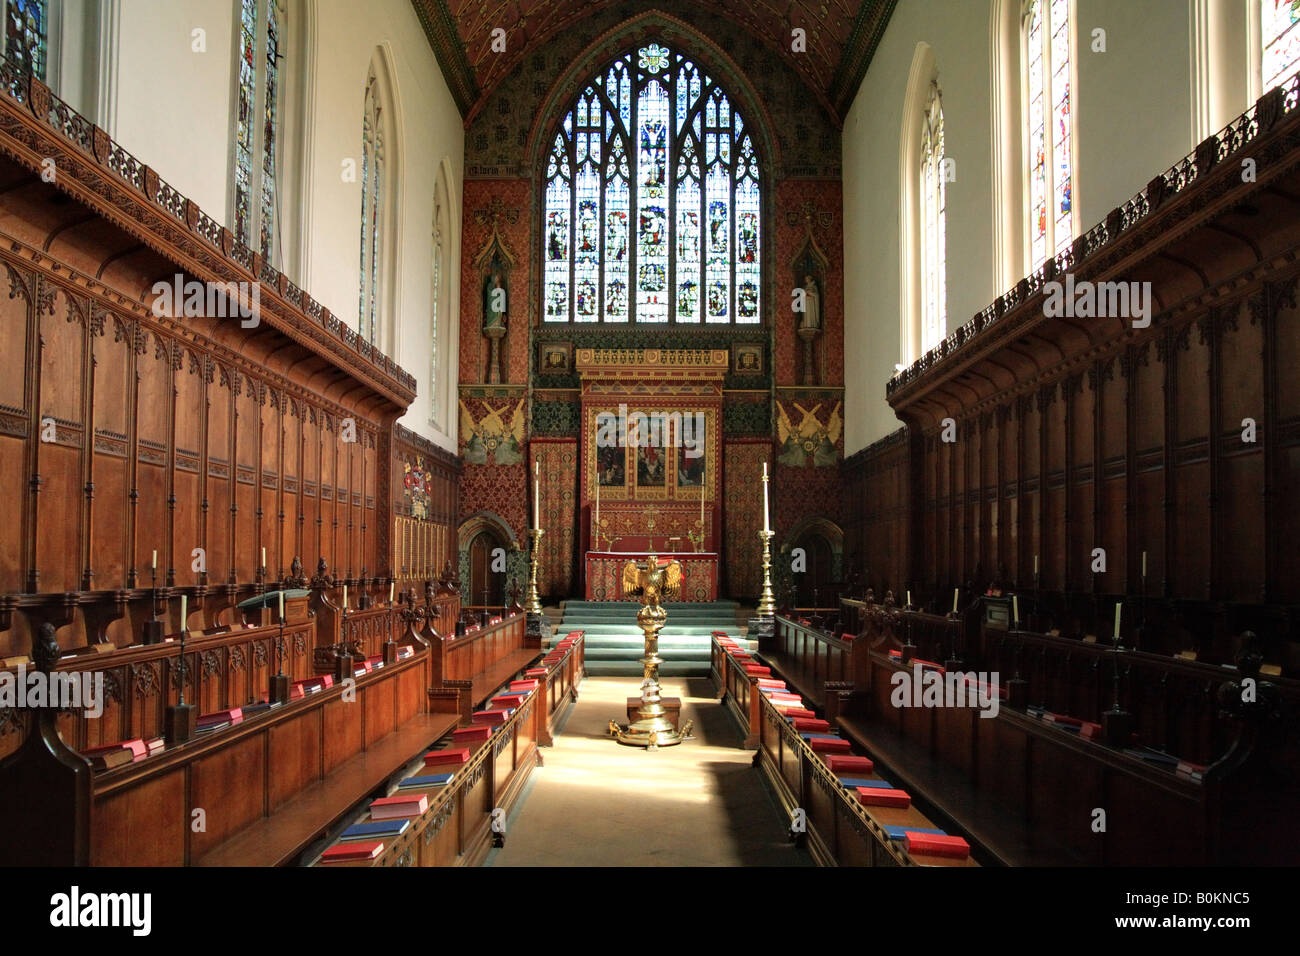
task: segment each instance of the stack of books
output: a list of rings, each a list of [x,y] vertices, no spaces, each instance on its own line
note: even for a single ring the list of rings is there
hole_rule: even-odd
[[[909,829],[904,832],[903,843],[910,855],[917,856],[931,855],[959,859],[965,859],[969,857],[970,848],[968,842],[959,836],[919,829]]]
[[[324,864],[373,860],[378,858],[384,851],[385,843],[378,841],[357,841],[337,844],[327,849],[322,855],[320,862]]]
[[[83,750],[82,755],[89,759],[94,770],[111,770],[134,761],[143,759],[152,754],[144,739],[138,738]]]
[[[196,732],[205,733],[226,728],[243,721],[243,713],[242,708],[232,708],[226,710],[222,710],[199,716],[196,723]]]
[[[810,734],[806,733],[801,735],[808,743],[809,747],[815,752],[836,754],[849,753],[851,749],[850,741],[831,735]]]
[[[395,796],[380,798],[372,801],[369,807],[371,820],[378,821],[412,817],[422,815],[428,808],[428,796],[422,793],[406,792]]]
[[[528,695],[526,693],[516,694],[511,693],[498,695],[491,698],[489,705],[494,708],[507,708],[511,709],[518,708],[526,700]]]
[[[431,751],[425,754],[424,761],[426,767],[438,766],[457,765],[465,763],[469,760],[471,755],[469,749],[463,748],[455,748],[437,751]]]
[[[525,670],[523,675],[527,678],[540,678],[548,675],[549,669],[545,667],[533,667]],[[515,684],[524,682],[511,682],[511,690],[515,689]],[[535,680],[530,683],[537,684]]]
[[[400,781],[397,790],[428,789],[445,786],[452,783],[455,777],[453,772],[428,775],[420,775],[406,778]]]
[[[398,645],[397,658],[399,661],[406,660],[414,656],[415,650],[411,645]]]
[[[339,840],[343,842],[370,841],[382,838],[395,839],[405,833],[411,827],[411,821],[407,818],[381,820],[359,823],[349,827],[340,835]]]
[[[1180,760],[1176,766],[1175,771],[1178,775],[1198,781],[1202,781],[1206,766]]]
[[[817,732],[831,730],[831,726],[828,721],[822,719],[802,717],[793,718],[793,726],[798,731]]]

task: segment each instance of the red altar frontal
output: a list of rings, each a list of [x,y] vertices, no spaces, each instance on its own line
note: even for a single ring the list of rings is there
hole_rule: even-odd
[[[635,598],[624,598],[621,591],[621,577],[623,568],[629,560],[641,560],[647,557],[647,552],[588,552],[586,556],[586,599],[592,601],[635,601]],[[685,602],[710,602],[717,599],[718,587],[718,554],[710,552],[659,554],[660,560],[671,558],[679,561],[684,572],[681,593],[677,600]]]

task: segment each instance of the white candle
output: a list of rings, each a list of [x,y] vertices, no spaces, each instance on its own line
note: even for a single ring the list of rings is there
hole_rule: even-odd
[[[1122,602],[1117,602],[1115,606],[1114,631],[1114,639],[1118,642],[1120,634],[1121,613],[1122,607]]]
[[[152,550],[151,569],[156,571],[157,565],[157,550]]]
[[[1147,575],[1147,552],[1144,550],[1142,553],[1142,570],[1141,572],[1144,579]]]
[[[282,590],[278,591],[279,600],[279,618],[282,623],[284,619],[284,591]]]
[[[599,540],[600,505],[600,481],[598,474],[597,478],[595,502],[595,523],[596,528],[595,532],[598,544]]]
[[[1013,619],[1018,626],[1019,622],[1018,603],[1018,595],[1013,595]]]
[[[181,599],[181,612],[180,616],[181,620],[181,631],[187,631],[187,595],[182,594]]]
[[[539,473],[539,462],[535,462],[534,473],[535,477],[534,484],[534,528],[540,528],[540,496]]]
[[[261,565],[264,569],[266,565],[266,548],[263,546],[261,549]]]
[[[1034,560],[1034,566],[1033,571],[1036,576],[1039,572],[1039,556],[1035,553]]]
[[[348,587],[345,583],[343,586],[343,608],[347,610],[348,604]]]
[[[704,496],[705,494],[703,484],[701,487],[700,512],[700,519],[701,533],[703,533],[704,527],[704,515],[705,507]]]
[[[908,607],[912,607],[912,602],[911,593],[909,589],[906,593],[907,602],[906,602]]]
[[[959,589],[954,588],[954,595],[952,611],[955,615],[957,613],[958,607]]]
[[[395,582],[390,582],[390,604],[394,603],[395,589]]]
[[[769,503],[767,463],[763,461],[763,478],[764,500],[764,532],[770,532]]]

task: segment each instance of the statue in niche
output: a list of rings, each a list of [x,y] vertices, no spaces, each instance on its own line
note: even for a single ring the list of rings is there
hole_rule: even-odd
[[[819,331],[821,327],[820,295],[815,278],[811,275],[805,275],[803,284],[805,309],[799,327],[799,331]]]
[[[503,284],[500,272],[493,271],[487,281],[484,294],[483,331],[487,335],[499,334],[507,328],[508,294]]]

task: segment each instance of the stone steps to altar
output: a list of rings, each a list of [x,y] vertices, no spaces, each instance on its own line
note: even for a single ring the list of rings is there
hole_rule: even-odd
[[[636,623],[637,604],[630,602],[565,601],[562,605],[563,615],[554,640],[558,640],[570,630],[580,629],[585,632],[585,660],[588,674],[598,676],[640,676],[643,667],[639,662],[644,650],[644,635]],[[664,661],[659,673],[665,676],[703,676],[709,672],[711,637],[713,630],[722,630],[738,639],[743,638],[743,629],[737,623],[739,606],[736,601],[725,600],[709,603],[672,603],[665,605],[669,620],[660,634],[659,652]]]

